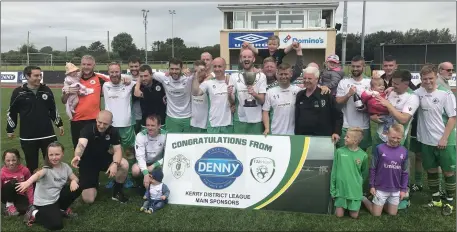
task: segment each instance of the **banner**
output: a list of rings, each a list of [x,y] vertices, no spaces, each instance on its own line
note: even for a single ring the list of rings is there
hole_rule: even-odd
[[[327,31],[308,31],[304,32],[294,31],[288,32],[279,32],[280,46],[278,47],[284,49],[290,45],[294,42],[298,42],[303,49],[313,49],[318,48],[325,49],[327,46]]]
[[[232,32],[234,33],[229,33],[228,44],[229,49],[240,49],[242,46],[243,42],[248,42],[258,49],[267,49],[268,47],[268,39],[269,37],[274,35],[274,32]]]
[[[17,83],[18,72],[2,72],[0,73],[1,77],[1,83]]]
[[[412,74],[412,78],[411,82],[415,85],[421,83],[420,74],[421,73],[415,72],[414,72],[410,74]],[[456,73],[453,73],[452,77],[451,78],[448,82],[451,87],[456,87]],[[373,75],[376,75],[380,77],[380,76],[384,74],[384,71],[382,70],[375,70],[374,72],[373,70]]]
[[[263,209],[326,214],[330,213],[333,207],[330,198],[330,171],[333,161],[334,147],[329,137],[281,136],[245,135],[211,134],[178,134],[168,133],[164,159],[164,177],[163,181],[170,189],[169,203],[174,204],[251,209]]]
[[[27,80],[25,76],[24,76],[22,71],[20,72],[18,72],[18,83],[23,83],[27,82]],[[40,82],[41,83],[43,84],[44,82],[44,72],[41,72],[42,78]],[[62,80],[62,84],[64,81],[65,80]]]

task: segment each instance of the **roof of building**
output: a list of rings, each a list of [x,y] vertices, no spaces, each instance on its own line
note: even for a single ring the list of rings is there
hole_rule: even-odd
[[[339,6],[339,2],[301,2],[289,3],[283,2],[285,3],[266,3],[256,4],[258,3],[252,4],[218,4],[218,9],[222,11],[226,10],[239,9],[263,9],[263,8],[267,9],[276,8],[336,8]]]

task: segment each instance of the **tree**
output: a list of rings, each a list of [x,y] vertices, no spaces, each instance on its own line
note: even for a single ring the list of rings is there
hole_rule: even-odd
[[[30,53],[37,53],[38,51],[35,46],[34,44],[30,44],[28,47],[29,48],[28,51]],[[22,54],[27,54],[27,48],[27,44],[23,44],[19,49],[19,52]]]
[[[96,41],[92,43],[88,48],[89,52],[94,55],[98,55],[104,53],[106,53],[107,52],[103,44],[99,41]]]
[[[74,56],[79,57],[81,57],[88,54],[89,52],[88,48],[85,46],[81,46],[73,50],[73,52]]]
[[[171,38],[168,38],[165,43],[167,45],[171,47],[174,42],[174,47],[177,48],[186,48],[186,46],[183,39],[182,39],[178,37],[174,37],[174,41],[173,42]]]
[[[115,36],[112,41],[112,45],[113,51],[118,53],[121,59],[125,61],[132,55],[138,53],[137,46],[133,43],[133,39],[131,35],[127,33],[123,32]]]
[[[53,52],[53,48],[50,46],[44,46],[46,47],[42,47],[40,50],[41,53],[46,53],[51,54]]]

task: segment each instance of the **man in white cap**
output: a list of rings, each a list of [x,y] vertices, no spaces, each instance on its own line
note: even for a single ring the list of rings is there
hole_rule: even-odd
[[[327,67],[320,76],[319,83],[320,86],[325,86],[329,88],[334,96],[336,95],[336,91],[339,83],[343,78],[344,77],[344,73],[341,68],[339,64],[340,64],[339,57],[335,54],[328,56],[326,60],[326,65]]]

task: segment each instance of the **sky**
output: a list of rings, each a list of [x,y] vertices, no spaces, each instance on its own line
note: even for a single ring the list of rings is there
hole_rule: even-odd
[[[93,42],[99,40],[106,46],[107,42],[107,31],[110,31],[110,40],[119,33],[126,32],[132,35],[134,42],[138,48],[144,48],[144,30],[142,9],[148,9],[148,51],[155,40],[165,40],[172,37],[172,18],[168,11],[172,8],[176,13],[173,18],[174,36],[184,39],[187,46],[211,46],[219,43],[219,32],[222,27],[222,13],[217,7],[217,2],[129,2],[2,2],[1,7],[1,51],[17,50],[22,44],[26,44],[28,31],[30,31],[30,42],[39,48],[49,45],[56,50],[65,50],[65,36],[67,36],[68,51],[83,45],[88,46]],[[382,30],[388,31],[393,30],[405,31],[411,28],[427,29],[444,28],[450,28],[452,33],[456,33],[456,2],[366,2],[366,34]],[[348,33],[356,33],[362,31],[362,2],[348,2]],[[343,2],[340,2],[336,15],[336,22],[343,23]],[[387,18],[386,13],[391,14]]]

